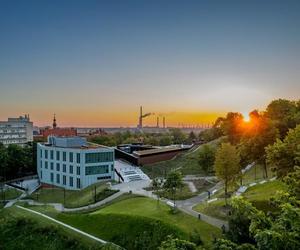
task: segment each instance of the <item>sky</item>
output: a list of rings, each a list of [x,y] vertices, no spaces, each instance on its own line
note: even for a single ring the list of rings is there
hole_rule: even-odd
[[[300,89],[300,1],[275,0],[205,1],[145,0],[95,1],[89,0],[75,1],[67,0],[31,1],[1,0],[0,5],[0,120],[29,113],[36,126],[51,125],[53,115],[55,112],[59,126],[137,126],[139,106],[143,105],[145,112],[155,113],[143,121],[147,125],[156,124],[156,116],[166,116],[167,125],[174,126],[181,124],[195,124],[211,122],[218,116],[230,111],[246,113],[256,108],[263,110],[270,101],[277,98],[299,99]]]

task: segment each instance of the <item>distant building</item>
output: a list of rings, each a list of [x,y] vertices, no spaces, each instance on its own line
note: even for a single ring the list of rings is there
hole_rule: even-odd
[[[100,145],[88,143],[85,138],[77,137],[62,137],[48,136],[48,143],[37,143],[37,171],[41,183],[65,188],[67,189],[76,190],[84,188],[92,184],[97,182],[114,178],[114,149]]]
[[[33,124],[30,120],[29,115],[24,115],[26,116],[21,116],[18,118],[8,118],[8,121],[0,121],[0,143],[4,144],[5,145],[13,144],[17,144],[21,145],[33,141]]]
[[[54,114],[53,123],[53,127],[51,128],[48,127],[40,129],[40,135],[36,137],[41,137],[45,139],[49,137],[47,136],[64,136],[68,137],[73,136],[77,136],[77,132],[75,128],[59,128],[57,125],[56,118]]]

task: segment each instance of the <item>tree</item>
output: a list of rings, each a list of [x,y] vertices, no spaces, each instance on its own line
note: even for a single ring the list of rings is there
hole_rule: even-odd
[[[182,129],[177,128],[174,128],[170,129],[170,132],[173,138],[174,145],[175,144],[180,144],[184,143],[185,139],[186,139],[186,135],[180,130]]]
[[[240,153],[244,162],[250,163],[255,162],[263,165],[264,169],[264,174],[266,178],[268,177],[265,148],[269,145],[274,143],[279,136],[277,128],[271,123],[270,119],[265,116],[261,114],[256,110],[255,110],[250,113],[250,122],[245,124],[244,129],[244,133],[241,142],[239,146]]]
[[[283,176],[287,174],[292,171],[299,161],[300,147],[300,123],[295,129],[291,129],[286,136],[283,141],[279,139],[272,145],[270,145],[266,148],[267,158],[267,163],[276,170],[278,176]]]
[[[266,116],[270,118],[274,123],[275,125],[279,130],[281,138],[285,138],[284,137],[290,128],[295,128],[296,124],[300,122],[299,118],[300,112],[300,110],[298,106],[299,102],[298,100],[298,103],[293,101],[283,99],[279,99],[271,102],[268,106],[266,110]]]
[[[199,164],[206,173],[210,172],[212,169],[214,164],[215,158],[215,149],[212,147],[206,144],[202,146],[199,153]]]
[[[216,171],[216,176],[224,181],[225,191],[225,198],[227,204],[228,186],[228,185],[234,181],[240,172],[240,168],[239,161],[240,163],[240,158],[237,152],[236,148],[229,143],[222,143],[219,149],[217,150],[214,165],[215,173]]]
[[[160,178],[155,178],[154,180],[153,178],[152,184],[153,190],[155,193],[157,197],[157,205],[159,204],[160,194],[160,192],[163,187],[163,180]]]
[[[163,187],[165,191],[170,193],[172,196],[173,197],[174,209],[175,211],[176,205],[176,196],[177,190],[183,187],[183,185],[182,176],[180,172],[176,171],[171,171],[167,176],[166,180],[163,186]]]
[[[161,245],[158,249],[161,250],[196,250],[196,246],[194,243],[184,240],[183,240],[176,238],[171,237],[173,236],[168,236],[165,242],[164,240]]]

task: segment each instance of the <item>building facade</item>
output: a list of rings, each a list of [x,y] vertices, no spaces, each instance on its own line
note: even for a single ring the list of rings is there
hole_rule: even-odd
[[[18,118],[8,118],[8,121],[0,121],[0,143],[4,144],[5,145],[13,144],[17,144],[21,145],[33,141],[33,124],[30,120],[29,115],[24,115],[26,116],[21,116]]]
[[[114,179],[114,149],[108,147],[87,143],[86,139],[78,137],[58,137],[50,136],[47,143],[38,143],[37,148],[37,170],[40,181],[43,184],[53,185],[71,190],[78,190],[100,181]]]

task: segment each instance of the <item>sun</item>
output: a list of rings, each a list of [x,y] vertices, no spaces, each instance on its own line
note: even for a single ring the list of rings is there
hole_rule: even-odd
[[[244,122],[248,122],[246,123],[250,122],[250,117],[248,113],[243,113],[243,118]]]

